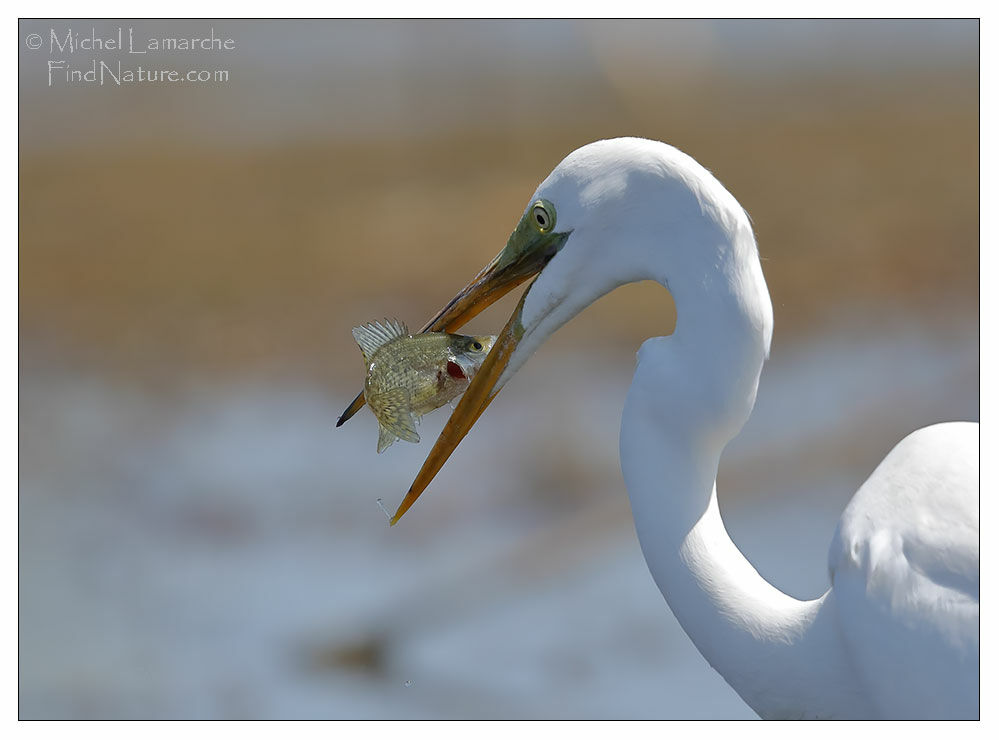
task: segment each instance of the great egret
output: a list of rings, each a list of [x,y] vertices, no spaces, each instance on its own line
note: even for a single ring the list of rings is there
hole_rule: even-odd
[[[815,600],[801,601],[784,594],[761,577],[728,536],[717,507],[715,480],[721,451],[749,417],[772,335],[772,308],[749,218],[734,197],[697,161],[665,143],[629,138],[594,142],[568,155],[539,187],[502,252],[425,327],[451,332],[515,285],[537,274],[440,436],[392,522],[404,515],[501,387],[546,338],[590,303],[621,284],[653,279],[671,291],[678,315],[672,336],[647,339],[640,348],[621,423],[620,460],[641,547],[651,573],[680,624],[705,658],[758,714],[765,718],[974,718],[979,712],[978,424],[944,423],[914,432],[896,446],[854,496],[840,519],[829,553],[830,590]],[[354,403],[340,423],[360,406]]]

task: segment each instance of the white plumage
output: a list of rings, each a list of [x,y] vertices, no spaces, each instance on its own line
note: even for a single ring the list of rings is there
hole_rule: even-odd
[[[976,716],[978,712],[979,589],[978,424],[950,422],[916,430],[896,446],[854,496],[842,516],[829,552],[829,572],[839,606],[840,624],[859,679],[883,715],[901,717]]]
[[[715,486],[720,455],[750,415],[772,334],[772,309],[749,218],[733,196],[700,164],[667,144],[639,139],[618,139],[592,143],[570,154],[539,187],[504,252],[450,305],[467,305],[507,265],[549,249],[532,271],[538,274],[487,361],[459,405],[396,517],[406,510],[501,387],[545,339],[594,300],[624,283],[652,279],[671,291],[677,310],[675,333],[643,342],[621,422],[620,457],[639,539],[651,573],[678,620],[705,658],[760,716],[778,718],[880,718],[977,717],[979,677],[978,424],[943,424],[916,431],[899,443],[856,494],[842,516],[829,553],[830,589],[818,599],[803,602],[778,591],[756,571],[727,535],[718,507]],[[548,224],[530,236],[532,210],[541,207]],[[458,310],[445,308],[438,318],[443,321]],[[553,234],[565,240],[551,248]]]

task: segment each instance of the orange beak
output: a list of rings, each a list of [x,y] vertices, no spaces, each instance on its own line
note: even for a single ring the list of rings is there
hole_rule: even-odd
[[[538,274],[562,247],[569,236],[569,232],[554,232],[554,206],[546,201],[537,201],[522,217],[503,250],[464,288],[424,326],[421,332],[454,331],[520,284]],[[478,418],[499,392],[499,382],[525,332],[521,317],[528,287],[505,327],[497,336],[492,348],[456,407],[400,506],[390,521],[393,525],[400,519],[427,487]],[[341,425],[364,405],[363,393],[359,395],[338,419],[337,426]],[[538,208],[543,208],[544,221],[531,218]]]
[[[467,285],[421,328],[420,333],[433,332],[454,332],[538,271],[525,271],[522,264],[518,270],[516,261],[501,268],[500,264],[506,254],[505,250],[498,255]],[[336,423],[336,427],[340,427],[365,405],[364,395],[362,390],[341,415]]]
[[[523,305],[528,291],[525,291],[509,321],[497,337],[493,347],[454,410],[406,495],[390,521],[391,525],[395,525],[425,490],[464,437],[499,392],[497,384],[507,366],[514,351],[523,335],[521,316]]]

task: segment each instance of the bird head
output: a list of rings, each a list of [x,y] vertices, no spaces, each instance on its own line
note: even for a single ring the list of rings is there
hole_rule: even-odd
[[[510,378],[545,339],[595,299],[626,283],[650,278],[669,286],[670,275],[654,273],[668,263],[685,284],[700,285],[719,259],[713,245],[729,242],[726,232],[748,227],[748,218],[733,197],[693,159],[666,144],[638,139],[613,139],[588,144],[567,156],[538,187],[501,252],[427,324],[427,331],[453,331],[520,284],[534,277],[455,409],[393,519],[394,525],[419,497],[472,426]],[[669,260],[650,259],[650,253],[670,249]]]

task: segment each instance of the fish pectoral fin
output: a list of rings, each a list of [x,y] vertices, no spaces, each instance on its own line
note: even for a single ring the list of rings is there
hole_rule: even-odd
[[[371,399],[371,408],[378,408],[378,419],[380,428],[378,448],[379,453],[393,442],[395,437],[413,443],[418,443],[420,439],[415,427],[415,420],[410,407],[410,395],[405,389],[395,388],[378,394]],[[389,437],[393,437],[390,441],[386,441]]]
[[[409,332],[406,324],[396,319],[384,319],[385,323],[375,322],[353,328],[351,332],[361,350],[366,363],[370,363],[374,354],[379,348],[396,339],[409,336]]]

